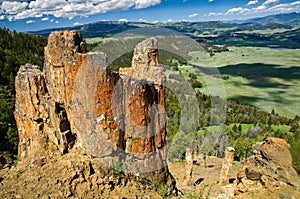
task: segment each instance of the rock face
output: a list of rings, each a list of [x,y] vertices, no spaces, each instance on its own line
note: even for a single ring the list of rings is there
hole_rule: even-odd
[[[291,154],[289,150],[289,146],[285,140],[278,138],[269,137],[264,142],[256,143],[253,147],[253,151],[254,155],[247,159],[244,166],[242,171],[238,174],[237,179],[235,183],[235,192],[236,194],[248,192],[256,192],[260,190],[265,188],[270,191],[273,192],[279,189],[285,190],[289,187],[294,187],[297,183],[297,175],[296,171],[292,168],[292,159]]]
[[[43,71],[39,70],[37,66],[27,65],[21,66],[15,81],[16,93],[16,105],[15,116],[17,123],[19,135],[19,156],[21,160],[29,159],[48,158],[54,155],[62,155],[74,148],[80,148],[97,158],[110,167],[122,167],[126,172],[134,174],[143,173],[150,178],[158,177],[165,182],[170,178],[166,162],[166,127],[164,75],[162,68],[158,67],[157,43],[156,39],[148,39],[138,44],[134,52],[132,68],[120,69],[120,75],[109,70],[104,53],[98,52],[83,53],[80,44],[82,40],[80,33],[73,31],[58,31],[50,34],[48,44],[45,48],[45,59]]]

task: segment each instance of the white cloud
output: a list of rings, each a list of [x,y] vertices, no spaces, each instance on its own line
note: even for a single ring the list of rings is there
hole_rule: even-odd
[[[42,18],[41,21],[48,21],[49,19],[49,17],[44,17],[46,18]]]
[[[162,0],[137,0],[135,1],[136,3],[135,8],[138,9],[146,8],[152,6],[159,4],[161,1]]]
[[[60,23],[58,22],[60,21],[55,21],[56,24]]]
[[[253,8],[253,11],[262,11],[266,9],[267,7],[264,5],[260,5],[262,6],[259,6],[255,8]]]
[[[121,18],[123,19],[120,19],[117,21],[122,22],[127,22],[129,21],[125,18]]]
[[[300,1],[298,1],[294,2],[285,4],[279,4],[274,6],[268,9],[271,11],[280,12],[288,12],[299,11],[300,9]]]
[[[263,4],[263,5],[267,5],[277,3],[280,1],[278,0],[266,0]]]
[[[36,22],[33,20],[30,20],[26,21],[26,24],[30,24]]]
[[[226,13],[226,15],[233,14],[242,14],[249,11],[249,9],[240,7],[236,8],[233,8],[229,9]]]
[[[26,2],[22,2],[15,0],[10,1],[6,0],[1,4],[1,12],[12,19],[22,19],[39,16],[46,15],[52,15],[56,17],[73,18],[77,16],[85,17],[90,15],[104,13],[114,11],[126,10],[133,9],[140,9],[150,7],[161,3],[161,0],[103,0],[84,0],[86,1],[78,0],[40,0],[27,0]]]
[[[78,22],[73,23],[74,26],[80,25],[80,23]]]
[[[172,19],[168,19],[167,22],[173,22],[173,20]]]
[[[254,5],[258,3],[260,1],[258,0],[250,0],[247,4],[247,6]]]
[[[214,2],[214,0],[208,0],[209,3]]]
[[[210,16],[208,17],[213,16],[220,16],[224,14],[221,12],[217,13],[213,12],[211,12],[206,16]]]
[[[4,14],[3,16],[2,14],[0,17],[0,20],[4,20],[5,18]]]
[[[191,14],[187,17],[191,18],[195,17],[199,15],[198,13],[194,13],[192,14]]]
[[[298,12],[300,9],[300,1],[296,1],[291,3],[280,4],[276,4],[272,6],[269,5],[269,4],[278,2],[278,0],[267,0],[261,5],[251,9],[239,7],[237,8],[232,8],[226,11],[228,12],[224,13],[227,15],[241,14],[244,15],[257,14],[261,14],[268,13],[266,14],[275,13],[279,13]],[[267,1],[267,5],[266,3]]]
[[[6,12],[4,13],[8,13],[14,15],[25,10],[28,5],[28,3],[26,2],[9,1],[8,1],[4,1],[1,6],[1,10],[4,11]]]

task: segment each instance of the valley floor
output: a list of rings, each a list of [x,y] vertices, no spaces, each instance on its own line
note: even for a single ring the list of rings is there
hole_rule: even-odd
[[[211,57],[204,53],[196,52],[191,53],[195,64],[200,66],[200,68],[191,67],[181,68],[184,70],[192,70],[199,75],[198,79],[202,79],[203,83],[210,80],[210,77],[203,70],[201,71],[201,67],[210,67],[215,68],[223,78],[223,84],[225,91],[226,98],[230,100],[235,100],[239,101],[243,104],[250,105],[269,112],[273,109],[277,113],[281,115],[293,118],[296,115],[300,113],[300,78],[300,49],[277,49],[258,47],[229,47],[229,51],[226,52],[216,53]],[[214,86],[221,86],[217,85],[211,84],[209,88],[203,88],[202,91],[212,94],[218,95],[218,89],[214,94]]]

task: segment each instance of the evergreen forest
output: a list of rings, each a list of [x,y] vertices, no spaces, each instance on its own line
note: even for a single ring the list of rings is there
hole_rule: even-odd
[[[47,41],[44,37],[31,35],[32,34],[19,33],[15,31],[11,31],[7,29],[0,29],[0,149],[1,153],[5,153],[10,156],[14,159],[17,159],[17,155],[18,137],[16,125],[14,117],[15,89],[14,88],[14,79],[20,66],[29,63],[42,67],[43,63],[44,46],[45,46]]]

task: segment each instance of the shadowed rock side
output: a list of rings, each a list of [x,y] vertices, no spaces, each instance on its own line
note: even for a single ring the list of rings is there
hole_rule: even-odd
[[[158,179],[165,183],[171,179],[166,163],[166,128],[164,75],[162,68],[158,68],[157,43],[156,39],[148,39],[138,44],[134,52],[132,68],[120,69],[120,74],[114,73],[108,69],[105,53],[96,52],[82,53],[79,46],[82,41],[80,33],[73,31],[58,31],[50,34],[48,44],[45,48],[45,59],[43,71],[39,70],[37,66],[27,65],[21,67],[15,80],[16,92],[16,105],[15,116],[17,123],[19,135],[19,156],[22,163],[39,159],[48,159],[55,155],[65,155],[72,149],[80,148],[92,156],[100,160],[107,166],[113,168],[122,166],[125,172],[135,174],[143,173],[151,180]]]

